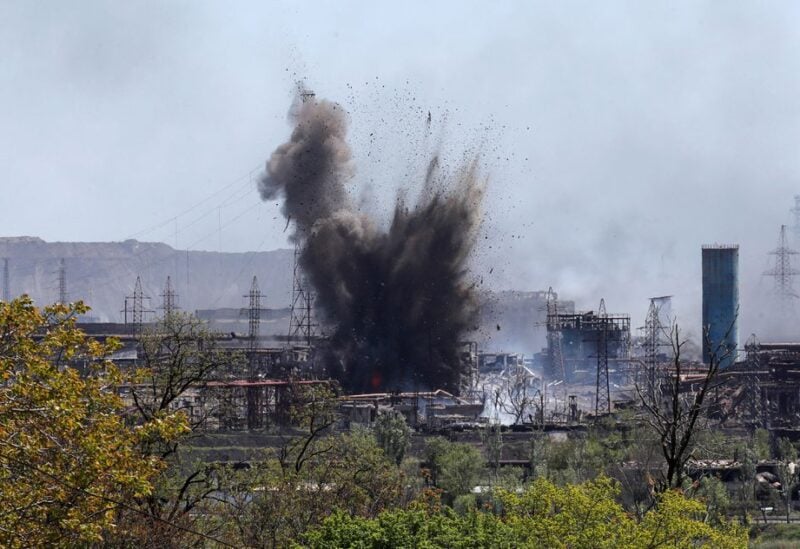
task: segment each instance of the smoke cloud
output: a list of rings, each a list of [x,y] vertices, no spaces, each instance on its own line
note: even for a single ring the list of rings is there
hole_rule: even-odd
[[[476,237],[484,188],[474,161],[447,175],[440,174],[436,156],[430,161],[421,197],[413,205],[398,197],[388,229],[382,229],[376,221],[357,211],[351,202],[346,186],[353,176],[351,152],[346,140],[348,117],[339,105],[301,93],[289,113],[294,129],[289,141],[275,149],[258,189],[265,200],[283,196],[283,213],[294,225],[293,239],[301,246],[299,262],[316,294],[316,307],[332,329],[325,358],[330,373],[352,392],[403,389],[444,389],[457,392],[463,365],[460,357],[462,336],[474,327],[478,307],[475,289],[468,279],[467,265]]]

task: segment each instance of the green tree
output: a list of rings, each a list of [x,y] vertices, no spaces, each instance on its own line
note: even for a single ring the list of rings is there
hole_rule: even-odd
[[[164,415],[153,421],[131,427],[124,419],[124,405],[116,391],[125,378],[106,357],[119,345],[113,341],[99,342],[88,337],[74,326],[76,317],[90,310],[81,302],[38,309],[26,295],[10,302],[0,302],[0,490],[0,545],[11,547],[32,546],[73,546],[102,541],[105,536],[116,529],[119,511],[138,499],[152,494],[152,481],[163,465],[157,456],[142,456],[139,449],[144,441],[154,436],[168,441],[186,430],[184,415]]]
[[[375,436],[379,446],[383,449],[388,458],[400,465],[410,444],[411,434],[411,430],[402,414],[393,410],[388,411],[381,411],[377,416],[374,428]]]
[[[362,517],[376,517],[382,510],[402,504],[405,482],[399,468],[388,460],[370,432],[363,431],[328,436],[322,443],[327,450],[324,454],[312,454],[298,471],[293,467],[282,467],[278,457],[268,455],[252,469],[239,472],[221,484],[228,497],[224,509],[216,508],[213,513],[226,513],[238,534],[235,545],[253,547],[284,547],[310,529],[317,526],[330,514],[338,510],[347,516]]]
[[[747,546],[747,531],[732,522],[713,526],[702,521],[703,504],[687,498],[674,490],[660,494],[658,503],[640,522],[628,515],[614,499],[619,494],[616,487],[608,478],[601,477],[593,481],[560,488],[545,479],[537,479],[523,492],[514,491],[498,492],[503,504],[499,513],[470,510],[461,515],[446,507],[420,503],[405,509],[387,510],[374,519],[353,516],[343,513],[334,513],[318,527],[306,533],[303,540],[306,546],[316,548],[358,547],[362,548],[423,547],[437,548],[512,547],[588,549],[608,548],[621,549],[692,548],[739,549]]]
[[[430,477],[434,486],[443,490],[446,494],[449,501],[460,495],[469,493],[476,484],[484,468],[484,458],[477,449],[467,444],[450,442],[442,438],[434,438],[427,443],[426,450],[426,458],[430,471]]]
[[[489,465],[492,471],[493,482],[497,482],[503,445],[502,426],[498,423],[493,423],[486,426],[481,433],[483,446],[486,450]]]

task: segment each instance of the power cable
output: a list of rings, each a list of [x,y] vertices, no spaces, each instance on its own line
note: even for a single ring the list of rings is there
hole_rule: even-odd
[[[177,219],[190,212],[230,188],[244,180],[251,181],[253,173],[261,169],[260,164],[248,171],[248,173],[237,178],[235,180],[209,195],[198,202],[175,215],[171,216],[164,221],[156,224],[149,228],[136,232],[126,238],[132,239],[143,234],[146,234],[174,222]]]

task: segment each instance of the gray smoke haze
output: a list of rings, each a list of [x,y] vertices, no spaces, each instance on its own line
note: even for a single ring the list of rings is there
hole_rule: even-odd
[[[284,199],[282,211],[287,220],[294,221],[302,236],[306,234],[317,220],[329,217],[333,212],[348,208],[348,195],[344,183],[352,177],[351,150],[345,139],[347,130],[348,118],[341,106],[325,100],[318,101],[301,89],[289,114],[290,121],[294,124],[294,130],[289,141],[276,148],[267,164],[267,175],[259,181],[259,191],[265,201],[282,195]]]
[[[463,335],[475,325],[477,301],[474,289],[467,276],[467,263],[475,242],[483,190],[475,161],[449,174],[439,174],[437,157],[430,161],[421,196],[414,205],[398,197],[388,230],[352,207],[345,185],[352,175],[351,153],[346,141],[347,115],[337,104],[300,94],[289,114],[295,126],[289,141],[276,149],[267,164],[267,170],[258,187],[265,201],[282,195],[284,216],[294,223],[294,238],[301,246],[300,263],[317,295],[316,305],[333,329],[326,358],[330,371],[348,390],[358,392],[404,388],[442,388],[457,392],[461,370],[460,345]]]

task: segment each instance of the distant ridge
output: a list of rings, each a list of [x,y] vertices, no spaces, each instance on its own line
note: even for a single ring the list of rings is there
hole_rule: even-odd
[[[57,272],[61,258],[65,259],[69,300],[83,299],[93,308],[91,315],[100,321],[120,321],[125,295],[131,295],[136,277],[140,276],[145,294],[150,296],[151,307],[157,309],[161,303],[161,294],[167,276],[171,276],[173,285],[178,293],[178,306],[189,311],[227,307],[237,308],[247,305],[242,296],[248,292],[253,275],[257,275],[263,294],[262,305],[272,308],[288,307],[290,301],[293,252],[287,249],[259,252],[236,253],[176,250],[164,243],[129,240],[121,242],[47,242],[35,236],[0,237],[0,256],[9,258],[10,288],[12,296],[28,293],[38,304],[52,303],[58,299]]]

